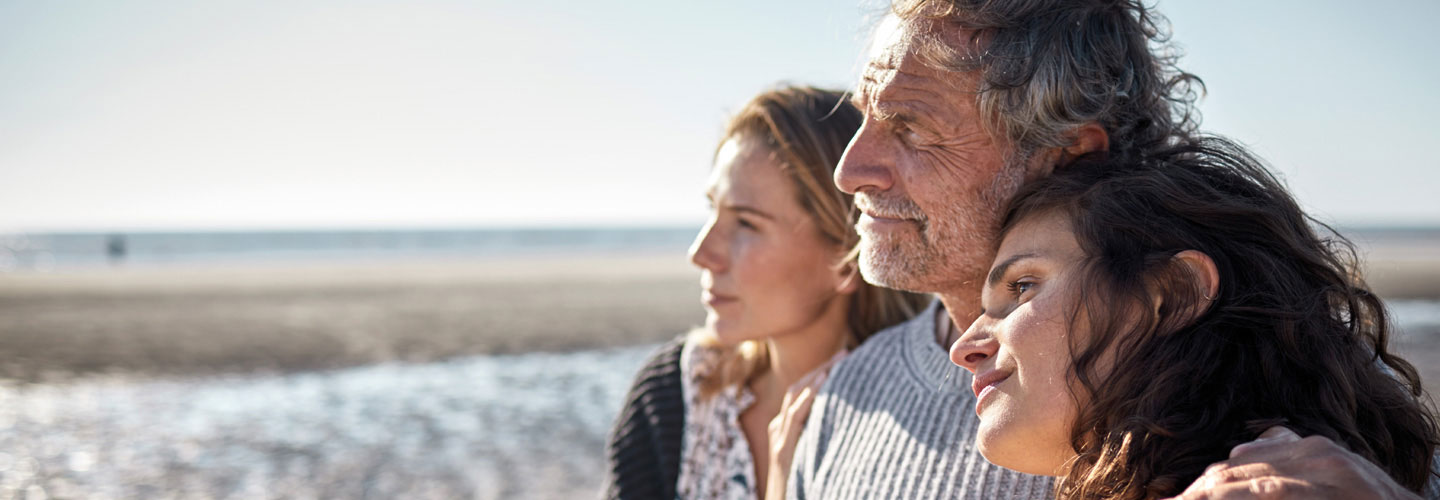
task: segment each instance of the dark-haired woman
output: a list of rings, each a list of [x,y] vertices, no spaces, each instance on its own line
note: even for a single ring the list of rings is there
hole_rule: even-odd
[[[1416,370],[1387,347],[1389,324],[1384,305],[1357,277],[1353,250],[1345,240],[1307,217],[1279,182],[1252,156],[1222,139],[1206,138],[1155,156],[1138,165],[1083,160],[1027,187],[1014,199],[1004,219],[1001,243],[982,295],[984,312],[952,347],[951,360],[973,372],[979,417],[977,444],[990,462],[1024,472],[1059,476],[1057,496],[1065,499],[1160,498],[1176,495],[1233,448],[1275,424],[1330,439],[1372,462],[1405,487],[1420,493],[1432,476],[1432,456],[1440,440],[1433,412],[1425,401]]]
[[[691,261],[700,269],[707,324],[659,351],[641,371],[610,440],[606,495],[611,498],[750,499],[783,497],[790,459],[813,396],[834,360],[879,330],[910,318],[929,300],[923,296],[876,287],[861,280],[856,267],[858,236],[853,227],[858,214],[851,198],[830,182],[836,163],[859,126],[861,115],[840,92],[789,86],[760,94],[731,119],[717,152],[706,195],[711,205],[711,216],[690,250]]]

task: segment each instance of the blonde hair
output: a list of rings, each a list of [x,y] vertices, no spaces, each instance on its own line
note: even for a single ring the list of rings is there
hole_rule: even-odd
[[[847,99],[843,92],[796,86],[783,86],[760,94],[747,103],[727,124],[721,143],[737,137],[763,141],[792,183],[798,202],[813,219],[821,237],[846,250],[846,255],[836,266],[857,268],[859,237],[854,228],[858,213],[851,196],[837,189],[832,180],[834,170],[848,143],[861,126],[862,115]],[[892,290],[862,282],[850,299],[847,321],[852,335],[847,345],[853,348],[878,331],[906,320],[918,313],[931,300],[928,295]],[[701,374],[700,393],[707,397],[728,386],[747,382],[768,367],[768,350],[765,341],[750,340],[731,346],[722,346],[710,331],[698,329],[691,333],[691,339],[723,351],[720,361],[710,373]]]

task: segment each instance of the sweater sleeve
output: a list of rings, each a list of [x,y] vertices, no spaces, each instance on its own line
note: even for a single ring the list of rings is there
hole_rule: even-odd
[[[603,494],[605,499],[651,499],[672,500],[675,496],[685,412],[680,373],[680,356],[685,339],[683,335],[663,345],[649,357],[632,384],[623,407],[612,429],[607,447],[607,468]]]

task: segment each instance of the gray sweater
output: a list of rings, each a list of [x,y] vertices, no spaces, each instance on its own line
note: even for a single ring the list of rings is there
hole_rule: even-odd
[[[875,334],[836,367],[813,404],[809,420],[796,448],[789,487],[791,499],[1009,499],[1052,498],[1052,478],[1020,474],[991,464],[972,446],[977,427],[970,373],[953,365],[935,339],[936,319],[941,310],[937,300],[915,318]]]

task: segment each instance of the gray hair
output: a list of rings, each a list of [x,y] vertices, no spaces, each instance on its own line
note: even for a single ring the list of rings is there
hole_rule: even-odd
[[[1193,105],[1205,88],[1201,79],[1176,67],[1179,53],[1169,42],[1168,21],[1138,0],[894,0],[891,11],[920,35],[917,56],[938,69],[966,72],[980,70],[979,108],[993,137],[1006,139],[1019,151],[1069,145],[1073,129],[1089,122],[1097,122],[1109,134],[1111,155],[1129,156],[1194,137],[1201,117]],[[913,29],[927,19],[929,29]],[[955,33],[968,33],[968,37],[954,38]]]

